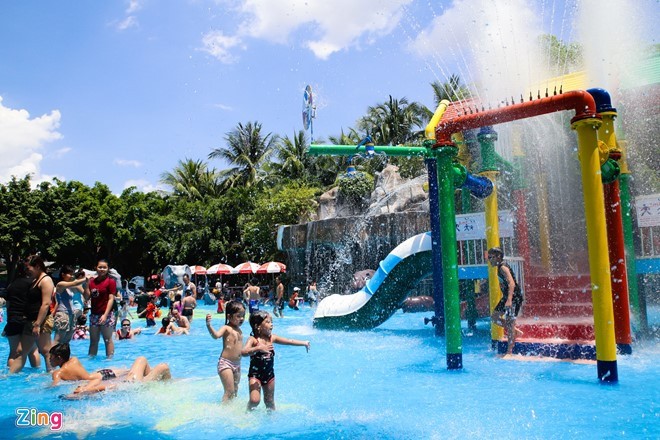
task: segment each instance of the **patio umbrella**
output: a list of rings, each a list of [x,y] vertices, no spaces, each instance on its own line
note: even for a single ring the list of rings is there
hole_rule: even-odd
[[[191,265],[189,266],[193,274],[198,275],[205,275],[207,274],[207,270],[205,267],[197,265]]]
[[[236,266],[235,266],[231,273],[234,274],[252,274],[256,273],[257,269],[260,267],[259,264],[247,261]]]
[[[282,263],[272,261],[274,262],[268,262],[263,264],[258,268],[256,272],[257,274],[276,273],[286,273],[286,265]]]
[[[206,274],[211,275],[220,275],[233,273],[233,267],[229,265],[221,263],[213,265],[206,270]]]

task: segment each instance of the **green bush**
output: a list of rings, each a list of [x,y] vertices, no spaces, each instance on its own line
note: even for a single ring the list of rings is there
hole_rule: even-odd
[[[346,202],[361,203],[368,197],[369,197],[374,187],[374,180],[371,175],[359,172],[349,176],[346,175],[339,177],[338,182],[339,188],[338,195],[341,200]]]

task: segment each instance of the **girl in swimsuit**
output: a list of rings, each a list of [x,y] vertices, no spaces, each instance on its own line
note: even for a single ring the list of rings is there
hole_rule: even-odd
[[[214,339],[223,338],[223,349],[218,361],[217,367],[217,371],[223,385],[224,393],[222,401],[226,402],[236,397],[240,380],[240,367],[242,343],[243,343],[241,327],[245,318],[245,309],[243,304],[239,301],[231,300],[226,305],[226,324],[217,331],[212,327],[210,314],[206,314],[206,322],[207,328],[210,334]]]
[[[252,410],[260,404],[261,391],[263,387],[264,402],[268,410],[275,410],[274,396],[275,386],[274,363],[274,351],[273,344],[304,346],[309,352],[311,342],[280,337],[272,333],[273,324],[271,315],[264,311],[258,311],[250,315],[249,322],[252,329],[251,334],[242,351],[242,356],[250,356],[250,367],[248,372],[250,395],[248,406],[248,410]]]

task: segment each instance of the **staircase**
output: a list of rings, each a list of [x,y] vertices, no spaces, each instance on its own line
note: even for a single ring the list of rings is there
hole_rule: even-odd
[[[522,336],[516,339],[514,354],[552,357],[560,359],[596,359],[590,275],[564,275],[546,275],[527,278],[525,301],[521,312],[517,320],[517,328],[523,332]],[[507,346],[506,336],[497,343],[498,353],[505,353]]]

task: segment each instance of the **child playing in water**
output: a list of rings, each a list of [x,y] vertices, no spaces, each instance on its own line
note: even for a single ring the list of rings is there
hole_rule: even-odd
[[[211,314],[206,314],[206,322],[207,328],[210,334],[214,339],[223,338],[223,349],[218,361],[217,367],[217,371],[222,383],[224,390],[222,401],[226,402],[236,397],[240,380],[242,345],[243,341],[242,332],[240,327],[243,323],[245,318],[245,307],[240,301],[232,300],[227,303],[225,311],[226,316],[225,325],[216,331],[211,324]]]
[[[498,247],[493,247],[487,251],[487,257],[490,265],[497,268],[497,274],[502,295],[491,316],[491,321],[495,324],[506,329],[508,342],[506,355],[512,355],[516,337],[522,335],[522,331],[515,327],[516,319],[518,315],[524,299],[520,288],[514,276],[511,268],[507,263],[503,261],[504,255],[502,249]]]
[[[252,410],[260,404],[261,391],[263,387],[264,403],[269,410],[275,410],[274,394],[275,388],[274,361],[274,351],[273,344],[305,346],[309,353],[310,341],[305,341],[285,338],[272,334],[273,323],[271,315],[264,311],[258,311],[250,316],[249,321],[252,332],[241,353],[244,356],[250,356],[250,367],[248,372],[250,395],[248,406],[248,410]]]
[[[87,319],[86,315],[82,315],[77,318],[76,326],[73,335],[72,339],[77,340],[83,339],[87,339],[88,335],[88,328],[86,324]]]

